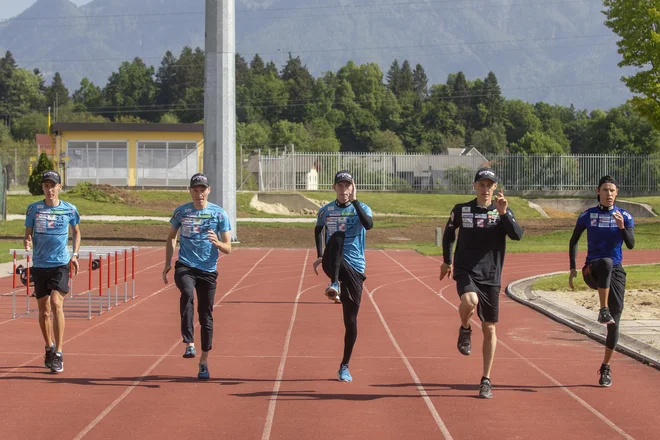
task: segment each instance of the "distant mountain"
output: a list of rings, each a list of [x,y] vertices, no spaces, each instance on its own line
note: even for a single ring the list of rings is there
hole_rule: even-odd
[[[617,67],[616,37],[603,23],[602,2],[595,0],[529,0],[512,2],[508,0],[461,1],[371,0],[375,6],[343,0],[236,0],[236,49],[249,61],[256,52],[281,67],[290,53],[301,58],[315,75],[340,68],[349,60],[379,63],[385,73],[394,58],[424,65],[430,83],[445,82],[448,74],[463,71],[469,79],[482,78],[491,70],[497,75],[506,97],[568,105],[573,104],[578,108],[610,108],[623,102],[631,95],[619,80],[625,72]],[[204,0],[95,0],[79,8],[67,0],[39,0],[19,16],[0,26],[0,50],[11,50],[20,66],[41,69],[48,78],[59,70],[70,91],[77,89],[81,78],[86,76],[102,87],[121,62],[138,56],[157,67],[167,49],[178,54],[183,46],[204,47]]]

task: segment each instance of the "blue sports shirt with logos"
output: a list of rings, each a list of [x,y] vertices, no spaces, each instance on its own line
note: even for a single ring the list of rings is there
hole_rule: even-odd
[[[343,254],[344,260],[354,269],[360,273],[364,273],[366,268],[365,254],[366,234],[366,230],[364,226],[361,222],[354,206],[352,203],[344,207],[340,206],[334,201],[322,207],[318,210],[317,225],[326,227],[326,245],[332,234],[338,231],[343,231],[345,235]],[[363,211],[370,217],[372,216],[372,211],[366,204],[359,202]]]
[[[51,207],[42,200],[29,205],[26,212],[25,226],[33,229],[33,266],[40,268],[51,268],[69,264],[71,257],[67,247],[69,236],[69,226],[74,226],[80,223],[80,217],[76,207],[72,204],[61,200],[57,206]]]
[[[221,233],[230,231],[231,227],[229,218],[225,210],[216,204],[208,203],[204,209],[197,210],[191,202],[176,208],[170,221],[172,226],[180,230],[180,237],[179,260],[186,265],[207,272],[216,272],[219,253],[218,248],[210,242],[207,236],[209,231],[213,231],[220,239]]]
[[[634,221],[631,214],[615,205],[612,209],[596,206],[585,210],[578,218],[571,243],[577,245],[577,240],[583,231],[587,230],[587,238],[588,250],[585,265],[597,259],[606,258],[611,258],[614,265],[620,265],[622,261],[622,245],[624,241],[624,235],[617,225],[613,215],[616,211],[620,212],[624,220],[624,230],[629,230],[631,233],[634,226]],[[574,257],[572,254],[571,268],[574,268]]]

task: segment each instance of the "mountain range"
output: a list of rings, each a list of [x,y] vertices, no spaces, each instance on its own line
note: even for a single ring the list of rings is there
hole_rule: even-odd
[[[371,0],[261,0],[236,0],[236,49],[248,62],[256,53],[282,67],[289,55],[299,56],[315,77],[329,70],[336,71],[348,61],[378,63],[385,73],[394,59],[423,65],[430,84],[445,82],[448,75],[462,70],[468,79],[484,78],[490,70],[497,76],[505,96],[533,102],[542,101],[588,109],[614,107],[632,96],[619,79],[628,71],[618,68],[617,37],[603,23],[602,2],[596,0]],[[87,77],[102,87],[122,61],[140,57],[157,68],[167,49],[178,55],[183,46],[204,47],[204,0],[94,0],[80,8],[67,0],[39,0],[21,14],[0,24],[0,51],[11,50],[20,67],[39,68],[48,79],[58,70],[71,93],[77,88],[81,79]]]

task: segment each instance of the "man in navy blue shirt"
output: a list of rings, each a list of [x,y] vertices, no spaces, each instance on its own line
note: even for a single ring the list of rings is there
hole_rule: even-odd
[[[607,326],[607,335],[604,359],[600,369],[599,385],[608,387],[612,384],[611,376],[610,361],[618,340],[620,319],[623,310],[626,279],[626,273],[622,266],[622,245],[625,241],[627,249],[634,248],[634,221],[630,213],[614,205],[618,192],[617,182],[611,177],[605,176],[600,179],[597,191],[598,205],[588,209],[579,216],[569,244],[569,261],[570,265],[569,286],[573,289],[573,279],[577,276],[576,261],[578,242],[583,232],[587,230],[587,256],[582,271],[583,279],[589,287],[598,291],[600,307],[597,321]]]
[[[453,277],[461,303],[459,307],[459,313],[461,321],[457,345],[459,352],[464,355],[471,355],[471,326],[469,321],[475,310],[482,323],[483,341],[483,374],[480,384],[479,397],[484,398],[492,398],[491,371],[497,342],[496,325],[499,319],[499,294],[501,287],[501,276],[506,248],[506,238],[519,241],[523,235],[523,230],[517,222],[501,189],[495,196],[498,179],[493,170],[488,168],[482,168],[476,172],[473,185],[476,191],[476,198],[469,202],[455,205],[452,211],[443,236],[443,263],[441,267],[440,281],[446,276]],[[455,255],[452,263],[452,251],[456,236],[456,229],[460,229]]]
[[[333,187],[336,193],[336,200],[319,209],[315,234],[315,238],[318,258],[313,267],[318,275],[317,268],[321,264],[325,273],[330,279],[330,284],[325,291],[326,297],[332,300],[339,296],[342,306],[345,329],[344,352],[338,373],[338,380],[348,382],[352,381],[348,366],[357,337],[357,317],[361,299],[363,284],[366,279],[364,274],[366,266],[365,253],[366,231],[373,227],[372,212],[370,208],[356,199],[356,187],[352,175],[346,171],[341,171],[336,174]]]
[[[230,221],[227,214],[223,208],[207,201],[210,190],[208,179],[204,174],[198,173],[191,178],[189,191],[193,201],[176,208],[170,221],[171,226],[166,245],[165,266],[163,272],[163,281],[168,284],[167,274],[171,269],[171,262],[176,244],[177,233],[180,229],[180,246],[178,259],[175,265],[175,282],[181,293],[180,300],[181,332],[186,348],[183,358],[194,358],[196,354],[194,343],[194,290],[198,293],[198,310],[201,332],[202,354],[200,358],[198,378],[204,380],[209,379],[208,354],[212,347],[213,331],[213,313],[217,276],[217,262],[220,252],[228,255],[231,251]]]
[[[79,227],[80,217],[75,206],[59,199],[59,193],[62,187],[60,175],[55,171],[47,171],[42,176],[42,187],[44,194],[44,199],[29,205],[26,212],[24,246],[26,251],[32,250],[34,240],[33,261],[31,276],[34,280],[34,288],[39,310],[39,322],[46,345],[45,366],[55,373],[63,372],[64,366],[62,353],[65,323],[63,307],[63,297],[69,292],[70,264],[74,267],[74,275],[78,273],[79,265],[78,261],[81,239]],[[72,230],[73,240],[73,252],[71,256],[67,247],[70,226]],[[55,318],[51,321],[51,309]]]

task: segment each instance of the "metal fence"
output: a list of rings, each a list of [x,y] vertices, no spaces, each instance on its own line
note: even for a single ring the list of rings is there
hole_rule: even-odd
[[[286,152],[279,155],[252,154],[245,169],[256,179],[260,191],[328,190],[332,188],[334,174],[339,170],[349,170],[354,176],[359,189],[374,191],[399,191],[463,193],[473,191],[472,183],[475,172],[479,167],[490,166],[495,170],[503,187],[513,192],[564,193],[592,192],[601,176],[609,174],[617,180],[622,194],[660,194],[660,156],[608,155],[498,155],[486,157],[479,155],[432,155],[365,153],[296,153]]]

